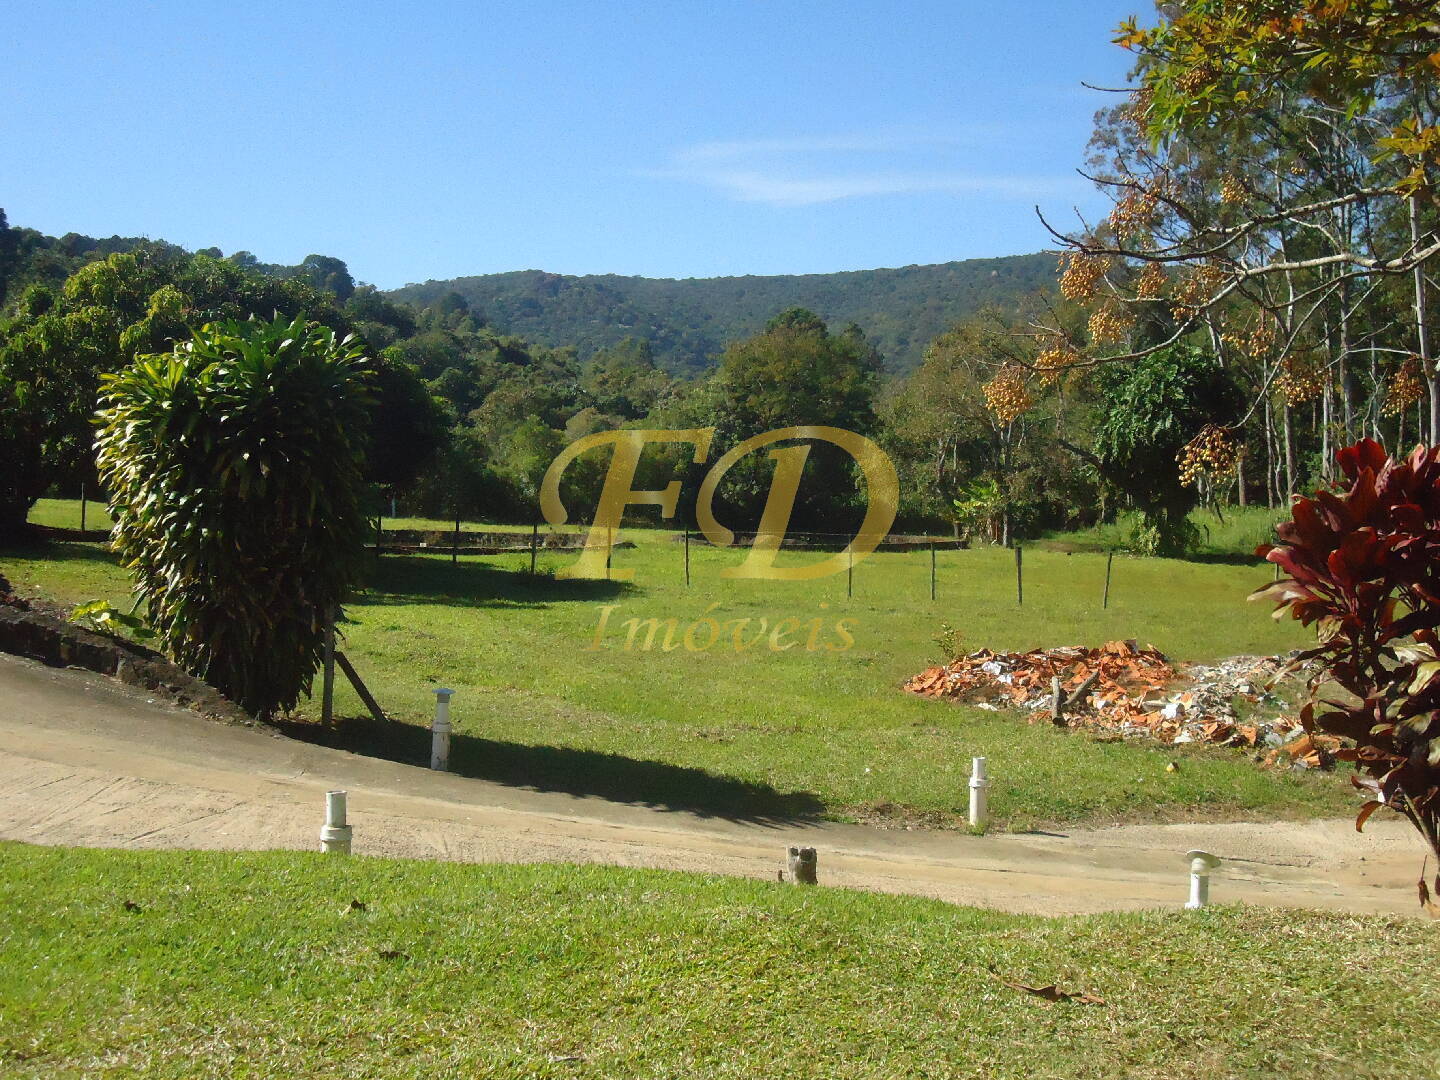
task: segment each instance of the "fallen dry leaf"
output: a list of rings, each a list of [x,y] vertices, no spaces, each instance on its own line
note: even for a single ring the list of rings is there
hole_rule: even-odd
[[[992,968],[991,973],[998,981],[1009,987],[1040,998],[1051,1004],[1063,1001],[1071,1001],[1082,1004],[1105,1004],[1104,999],[1081,992],[1061,991],[1055,983],[1037,987],[1006,979]]]
[[[1425,880],[1425,874],[1428,863],[1428,856],[1426,862],[1422,863],[1422,871],[1417,883],[1419,899],[1422,909],[1433,918],[1440,918],[1440,906],[1430,899],[1430,891]],[[1440,890],[1440,871],[1437,871],[1436,884],[1437,890]]]

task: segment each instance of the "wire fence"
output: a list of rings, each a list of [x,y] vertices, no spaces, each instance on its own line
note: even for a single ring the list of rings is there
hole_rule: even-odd
[[[675,560],[646,560],[646,574],[672,573],[688,587],[695,579],[697,557],[723,551],[744,559],[757,548],[768,551],[767,559],[783,554],[816,553],[812,562],[835,560],[844,564],[831,572],[843,575],[846,598],[854,598],[859,590],[881,601],[899,592],[940,602],[962,569],[953,553],[971,549],[966,539],[926,534],[865,534],[813,531],[760,532],[738,531],[713,539],[693,527],[673,530],[638,530],[647,537],[665,536],[677,546]],[[602,549],[605,555],[603,577],[610,578],[636,544],[624,536],[636,529],[608,530],[583,523],[554,526],[547,523],[503,526],[457,521],[447,529],[424,525],[386,528],[384,519],[373,520],[372,548],[377,558],[385,554],[447,555],[453,564],[464,558],[509,556],[512,560],[506,568],[539,576],[555,573],[555,555],[573,563],[587,550]],[[1010,593],[1017,609],[1026,603],[1026,545],[1017,544],[1006,550],[983,545],[975,550],[995,552],[1010,550],[1013,567],[1000,573],[1011,575]],[[1101,609],[1108,609],[1117,586],[1115,548],[1084,553],[1104,557],[1104,574],[1092,583]],[[867,580],[866,560],[879,557],[887,572]],[[908,556],[899,576],[895,556]],[[1074,592],[1082,583],[1072,579],[1066,591]],[[986,566],[992,579],[996,571],[993,561]]]

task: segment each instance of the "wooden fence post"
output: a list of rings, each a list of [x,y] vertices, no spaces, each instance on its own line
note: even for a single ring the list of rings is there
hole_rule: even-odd
[[[333,718],[334,679],[335,671],[335,612],[332,610],[328,617],[324,637],[324,644],[322,678],[322,723],[329,724]]]
[[[684,561],[685,583],[688,588],[691,582],[690,567],[690,531],[687,524],[684,530]]]
[[[932,602],[936,599],[936,544],[933,538],[930,542],[930,598]]]
[[[85,483],[82,481],[80,488],[80,500],[81,504],[80,513],[80,529],[83,533],[86,528],[87,506],[87,495]]]
[[[461,524],[461,519],[458,513],[455,522],[454,536],[452,548],[452,565],[458,564],[458,555],[460,542]]]
[[[538,548],[538,523],[532,523],[532,535],[530,555],[530,573],[533,577],[536,573]]]
[[[1015,561],[1017,596],[1017,606],[1023,606],[1023,590],[1022,547],[1017,543],[1015,547]]]
[[[1107,554],[1107,558],[1102,609],[1108,608],[1108,600],[1110,592],[1111,576],[1111,571],[1114,552],[1112,548]]]

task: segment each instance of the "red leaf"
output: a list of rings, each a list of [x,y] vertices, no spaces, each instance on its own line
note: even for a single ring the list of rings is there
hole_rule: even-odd
[[[1374,812],[1385,804],[1377,800],[1372,800],[1365,803],[1361,808],[1355,822],[1355,828],[1357,832],[1361,832],[1365,823]]]

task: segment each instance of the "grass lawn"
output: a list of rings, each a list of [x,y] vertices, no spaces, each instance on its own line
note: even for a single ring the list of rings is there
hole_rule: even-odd
[[[1440,1035],[1432,1016],[1440,978],[1433,960],[1435,927],[1415,920],[1234,908],[1047,919],[1016,916],[910,898],[711,877],[597,867],[457,865],[284,853],[238,854],[47,849],[0,843],[0,1070],[6,1077],[728,1077],[763,1078],[938,1077],[1044,1078],[1417,1077],[1433,1075]],[[1045,1002],[1000,980],[1098,996],[1104,1003]]]
[[[60,528],[80,529],[82,523],[82,509],[79,499],[63,499],[41,498],[33,507],[27,519],[32,524]],[[109,529],[112,523],[103,501],[89,500],[84,509],[84,524],[87,529]]]
[[[1263,565],[1116,558],[1109,609],[1101,610],[1105,556],[1026,549],[1024,607],[1016,607],[1013,553],[991,549],[938,553],[938,601],[929,600],[929,552],[876,554],[855,567],[853,599],[846,599],[846,574],[798,583],[719,579],[740,554],[693,545],[691,586],[684,585],[682,546],[669,533],[636,529],[623,534],[638,546],[614,553],[615,568],[636,570],[634,581],[572,581],[553,577],[575,554],[541,551],[539,576],[530,577],[526,553],[491,557],[384,556],[366,594],[350,606],[343,647],[399,726],[348,725],[340,732],[306,734],[409,760],[426,760],[434,686],[455,688],[452,766],[459,772],[511,782],[740,817],[815,817],[953,824],[965,804],[970,756],[990,758],[992,813],[1001,828],[1106,821],[1346,814],[1355,801],[1342,776],[1262,772],[1237,752],[1104,742],[999,714],[905,695],[900,682],[939,657],[932,639],[943,619],[964,631],[966,647],[1020,648],[1134,637],[1182,660],[1287,650],[1305,642],[1302,632],[1244,597],[1269,577]],[[69,601],[125,598],[127,579],[98,545],[60,544],[0,555],[0,567],[15,582]],[[643,626],[627,646],[626,619],[659,620],[650,649]],[[362,716],[364,709],[343,681],[337,705],[344,716]],[[786,561],[811,561],[816,553],[786,553]]]
[[[1229,556],[1251,556],[1258,545],[1275,541],[1274,523],[1288,518],[1288,510],[1250,506],[1243,508],[1228,507],[1218,512],[1212,509],[1197,509],[1188,516],[1201,536],[1195,554],[1201,559]],[[1139,516],[1131,511],[1118,514],[1115,522],[1080,531],[1047,534],[1047,541],[1077,550],[1121,550],[1127,547]]]

